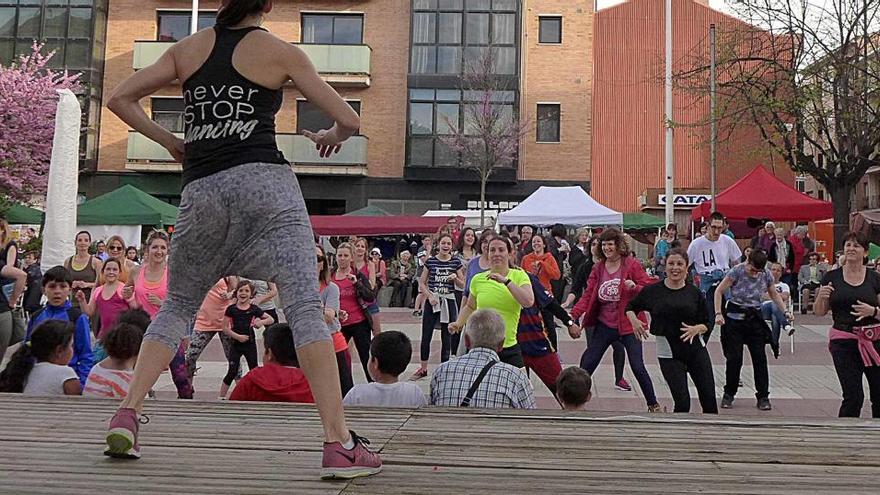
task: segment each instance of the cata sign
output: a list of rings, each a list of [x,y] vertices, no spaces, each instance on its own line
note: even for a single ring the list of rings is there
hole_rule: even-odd
[[[712,194],[673,194],[673,207],[693,207],[712,199]],[[663,206],[667,204],[666,194],[660,194],[658,197],[658,205]]]

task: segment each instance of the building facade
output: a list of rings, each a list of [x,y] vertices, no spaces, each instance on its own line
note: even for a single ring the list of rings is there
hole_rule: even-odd
[[[31,53],[34,41],[42,43],[44,53],[55,52],[48,65],[52,69],[61,69],[80,74],[81,90],[78,95],[83,115],[83,133],[80,148],[80,168],[88,170],[97,168],[98,134],[101,114],[108,0],[0,0],[0,65],[8,65],[18,59],[20,55]]]
[[[542,184],[579,185],[589,190],[591,129],[589,120],[592,88],[592,4],[554,0],[383,0],[303,1],[277,0],[263,27],[298,46],[309,55],[322,77],[334,87],[361,116],[361,130],[331,159],[320,159],[301,131],[325,128],[333,123],[289,85],[284,88],[285,102],[277,117],[278,145],[298,174],[310,214],[339,214],[373,204],[393,214],[419,214],[429,209],[474,207],[479,197],[478,175],[461,167],[458,157],[443,144],[450,125],[466,125],[464,107],[474,103],[472,94],[462,90],[462,74],[467,62],[489,50],[497,56],[495,77],[505,85],[493,94],[493,105],[531,125],[531,130],[522,140],[517,164],[492,174],[486,199],[496,204],[516,204]],[[178,0],[117,0],[109,5],[104,86],[109,93],[120,81],[156,60],[175,41],[213,24],[217,4],[202,2],[195,16],[191,3]],[[128,183],[174,204],[180,198],[180,168],[162,148],[132,130],[103,107],[98,170],[82,177],[81,188],[90,198]],[[141,102],[152,118],[173,132],[183,132],[183,104],[178,83]]]

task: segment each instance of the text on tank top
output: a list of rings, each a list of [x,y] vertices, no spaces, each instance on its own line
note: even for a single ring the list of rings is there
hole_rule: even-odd
[[[166,265],[163,271],[162,278],[157,282],[151,282],[145,279],[145,273],[148,265],[144,265],[140,271],[134,285],[134,297],[139,307],[148,313],[151,319],[155,317],[160,308],[149,301],[148,296],[152,294],[164,301],[167,295],[167,278],[168,270]]]
[[[262,162],[284,164],[288,163],[277,147],[275,131],[275,116],[282,104],[283,90],[266,88],[247,79],[233,67],[232,59],[235,48],[248,33],[263,28],[255,27],[232,29],[214,26],[215,42],[211,53],[203,65],[183,83],[185,137],[185,155],[182,174],[183,186],[194,180],[246,163]]]

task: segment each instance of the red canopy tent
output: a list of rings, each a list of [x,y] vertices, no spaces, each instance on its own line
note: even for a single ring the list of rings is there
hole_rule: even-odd
[[[732,220],[744,220],[750,218],[767,218],[777,221],[813,221],[826,219],[833,216],[833,206],[831,202],[819,200],[802,193],[774,176],[762,166],[758,166],[744,177],[724,190],[716,196],[716,209]],[[711,201],[707,201],[692,209],[692,220],[707,219],[711,213]]]
[[[333,215],[310,215],[313,230],[316,235],[327,236],[357,235],[366,236],[417,234],[435,234],[443,225],[460,223],[464,220],[460,217],[432,217],[410,216],[355,216]]]

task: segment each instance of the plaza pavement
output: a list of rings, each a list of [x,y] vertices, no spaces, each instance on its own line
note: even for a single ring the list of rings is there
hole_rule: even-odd
[[[795,352],[791,354],[788,336],[783,338],[782,349],[779,359],[770,358],[770,388],[773,411],[761,412],[755,408],[753,377],[747,350],[742,374],[743,388],[739,391],[733,410],[721,410],[721,414],[790,416],[805,417],[836,417],[840,401],[840,389],[827,346],[827,332],[831,318],[796,315]],[[627,364],[625,375],[633,387],[632,393],[615,389],[613,385],[613,371],[610,349],[594,375],[593,400],[587,405],[590,410],[644,412],[646,407],[642,394]],[[197,398],[208,400],[216,399],[220,382],[227,369],[219,339],[214,339],[202,355],[194,382]],[[413,341],[413,358],[402,378],[407,379],[418,366],[421,335],[421,321],[411,315],[411,309],[383,308],[381,314],[383,330],[398,330],[407,334]],[[673,406],[670,394],[657,363],[655,343],[651,340],[644,345],[645,362],[654,382],[654,387],[660,403],[671,411]],[[564,366],[576,366],[585,347],[585,340],[576,341],[570,338],[565,330],[559,328],[559,350]],[[723,394],[724,363],[717,330],[708,344],[713,363],[717,398]],[[536,377],[532,376],[539,408],[558,408],[548,389]],[[156,387],[159,398],[172,398],[177,396],[169,375],[165,372]],[[440,346],[439,331],[434,331],[428,372],[433,372],[439,362]],[[351,347],[355,384],[366,381],[355,350]],[[691,385],[692,412],[700,412],[695,389]],[[870,417],[870,404],[866,385],[863,417]],[[417,382],[425,392],[429,392],[430,376]],[[262,363],[262,341],[258,336],[258,346]]]

